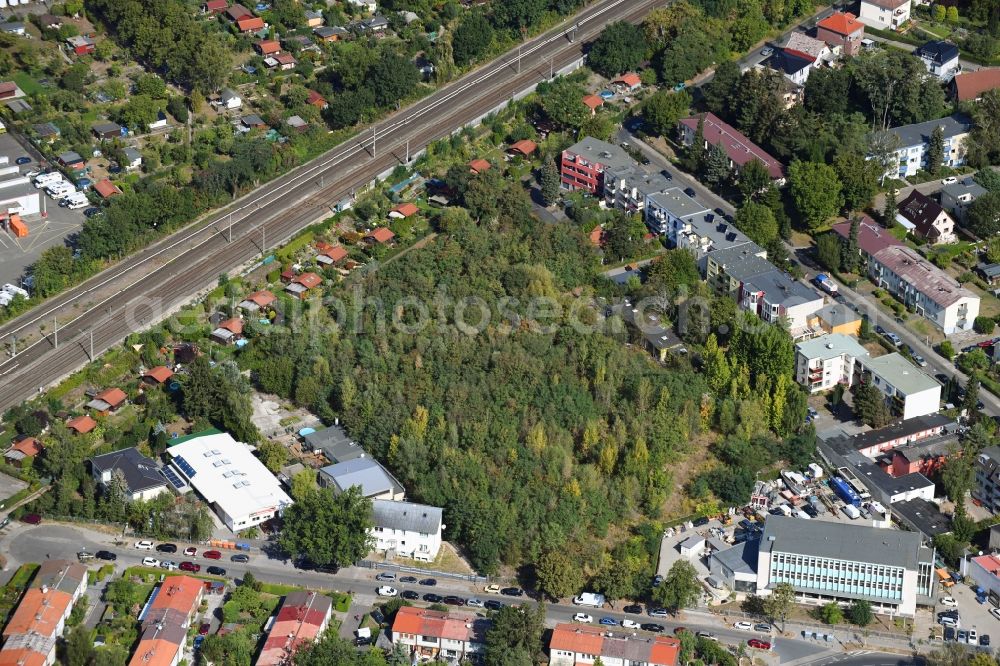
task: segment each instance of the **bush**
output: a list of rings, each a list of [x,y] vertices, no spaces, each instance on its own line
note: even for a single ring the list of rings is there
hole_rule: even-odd
[[[940,343],[939,348],[939,353],[945,358],[950,361],[954,358],[955,354],[955,350],[953,345],[950,340],[946,339]]]
[[[990,334],[994,331],[996,324],[992,318],[984,316],[976,316],[973,327],[976,332],[982,334]]]

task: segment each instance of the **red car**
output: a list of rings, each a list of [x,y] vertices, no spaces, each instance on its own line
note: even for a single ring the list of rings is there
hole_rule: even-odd
[[[221,552],[214,550],[209,550],[202,553],[203,557],[208,559],[219,560],[223,558]]]
[[[42,519],[40,515],[35,513],[24,514],[21,518],[22,522],[32,525],[39,525]]]
[[[771,650],[771,643],[758,639],[749,639],[748,642],[749,647],[754,648],[766,650]]]
[[[198,632],[202,636],[206,635],[210,632],[211,626],[210,622],[205,622],[200,625]]]
[[[179,568],[184,571],[192,572],[196,573],[201,571],[201,567],[199,564],[188,561],[183,561],[185,562],[180,563]]]

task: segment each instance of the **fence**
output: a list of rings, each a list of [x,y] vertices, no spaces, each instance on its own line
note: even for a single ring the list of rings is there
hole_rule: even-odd
[[[417,574],[428,576],[431,575],[436,577],[449,578],[455,580],[466,580],[475,584],[482,583],[487,583],[491,581],[491,577],[486,577],[475,574],[462,574],[450,572],[446,572],[402,565],[389,562],[379,562],[368,560],[361,560],[354,565],[371,569],[384,569],[397,572]]]

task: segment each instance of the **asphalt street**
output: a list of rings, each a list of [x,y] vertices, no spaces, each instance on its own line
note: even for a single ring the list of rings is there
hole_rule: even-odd
[[[501,104],[581,58],[583,45],[597,36],[608,22],[623,20],[638,22],[659,0],[603,0],[590,5],[567,22],[452,83],[386,119],[310,163],[254,191],[205,223],[176,233],[0,328],[0,341],[10,345],[15,337],[31,341],[18,345],[17,356],[0,360],[0,411],[20,402],[89,362],[91,334],[95,355],[119,342],[128,334],[154,324],[200,291],[212,285],[219,275],[242,266],[309,224],[331,213],[333,206],[405,160],[407,144],[411,156],[427,144],[477,120]],[[55,320],[61,330],[56,347]]]
[[[0,548],[7,554],[9,561],[4,577],[11,576],[19,564],[61,558],[74,560],[79,551],[109,550],[117,554],[116,574],[120,575],[127,567],[138,565],[148,556],[180,562],[188,559],[206,568],[213,563],[226,568],[228,577],[238,579],[248,572],[263,581],[353,593],[354,601],[346,624],[350,625],[354,613],[369,609],[380,600],[375,591],[381,583],[374,580],[377,570],[355,567],[342,568],[336,575],[296,569],[287,561],[270,557],[258,551],[252,553],[249,564],[240,564],[229,561],[230,552],[224,552],[224,559],[218,562],[201,557],[204,545],[176,542],[180,552],[190,544],[198,547],[198,556],[187,558],[180,553],[164,554],[134,548],[134,538],[116,546],[116,537],[80,527],[45,523],[35,527],[15,522],[0,532]],[[664,625],[666,634],[681,626],[693,631],[706,631],[715,635],[721,642],[736,645],[755,637],[773,642],[772,656],[784,663],[821,658],[831,659],[839,653],[824,645],[793,638],[777,637],[762,633],[737,630],[714,617],[703,613],[687,613],[678,618],[657,619],[606,609],[592,609],[563,604],[548,604],[546,617],[549,627],[561,622],[572,622],[576,613],[584,612],[593,616],[595,624],[603,617],[611,617],[619,622],[625,618]],[[485,593],[481,584],[475,585],[468,581],[439,577],[435,587],[387,583],[400,590],[414,589],[422,595],[431,592],[442,595],[454,594],[465,598],[496,599],[505,603],[534,602],[524,597],[519,599]]]

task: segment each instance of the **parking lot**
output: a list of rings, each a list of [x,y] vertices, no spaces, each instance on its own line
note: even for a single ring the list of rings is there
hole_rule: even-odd
[[[983,634],[989,636],[990,648],[994,647],[1000,639],[1000,621],[989,613],[993,606],[988,600],[984,603],[978,603],[974,589],[967,583],[959,583],[949,588],[938,586],[938,599],[947,596],[953,597],[958,603],[957,609],[961,619],[958,629],[966,631],[975,630],[981,642]],[[939,603],[935,607],[935,620],[940,612],[953,610]]]
[[[30,215],[22,217],[29,231],[26,237],[18,238],[6,231],[0,229],[0,283],[12,283],[17,284],[25,269],[33,263],[45,249],[64,243],[66,238],[78,232],[85,219],[82,210],[71,210],[59,207],[55,201],[42,193],[44,215]],[[40,155],[33,150],[26,149],[12,133],[0,134],[0,156],[8,157],[10,166],[20,157],[30,157],[31,161],[20,166],[21,173],[39,169]],[[10,188],[8,192],[18,195],[36,191],[30,183],[22,188]]]

